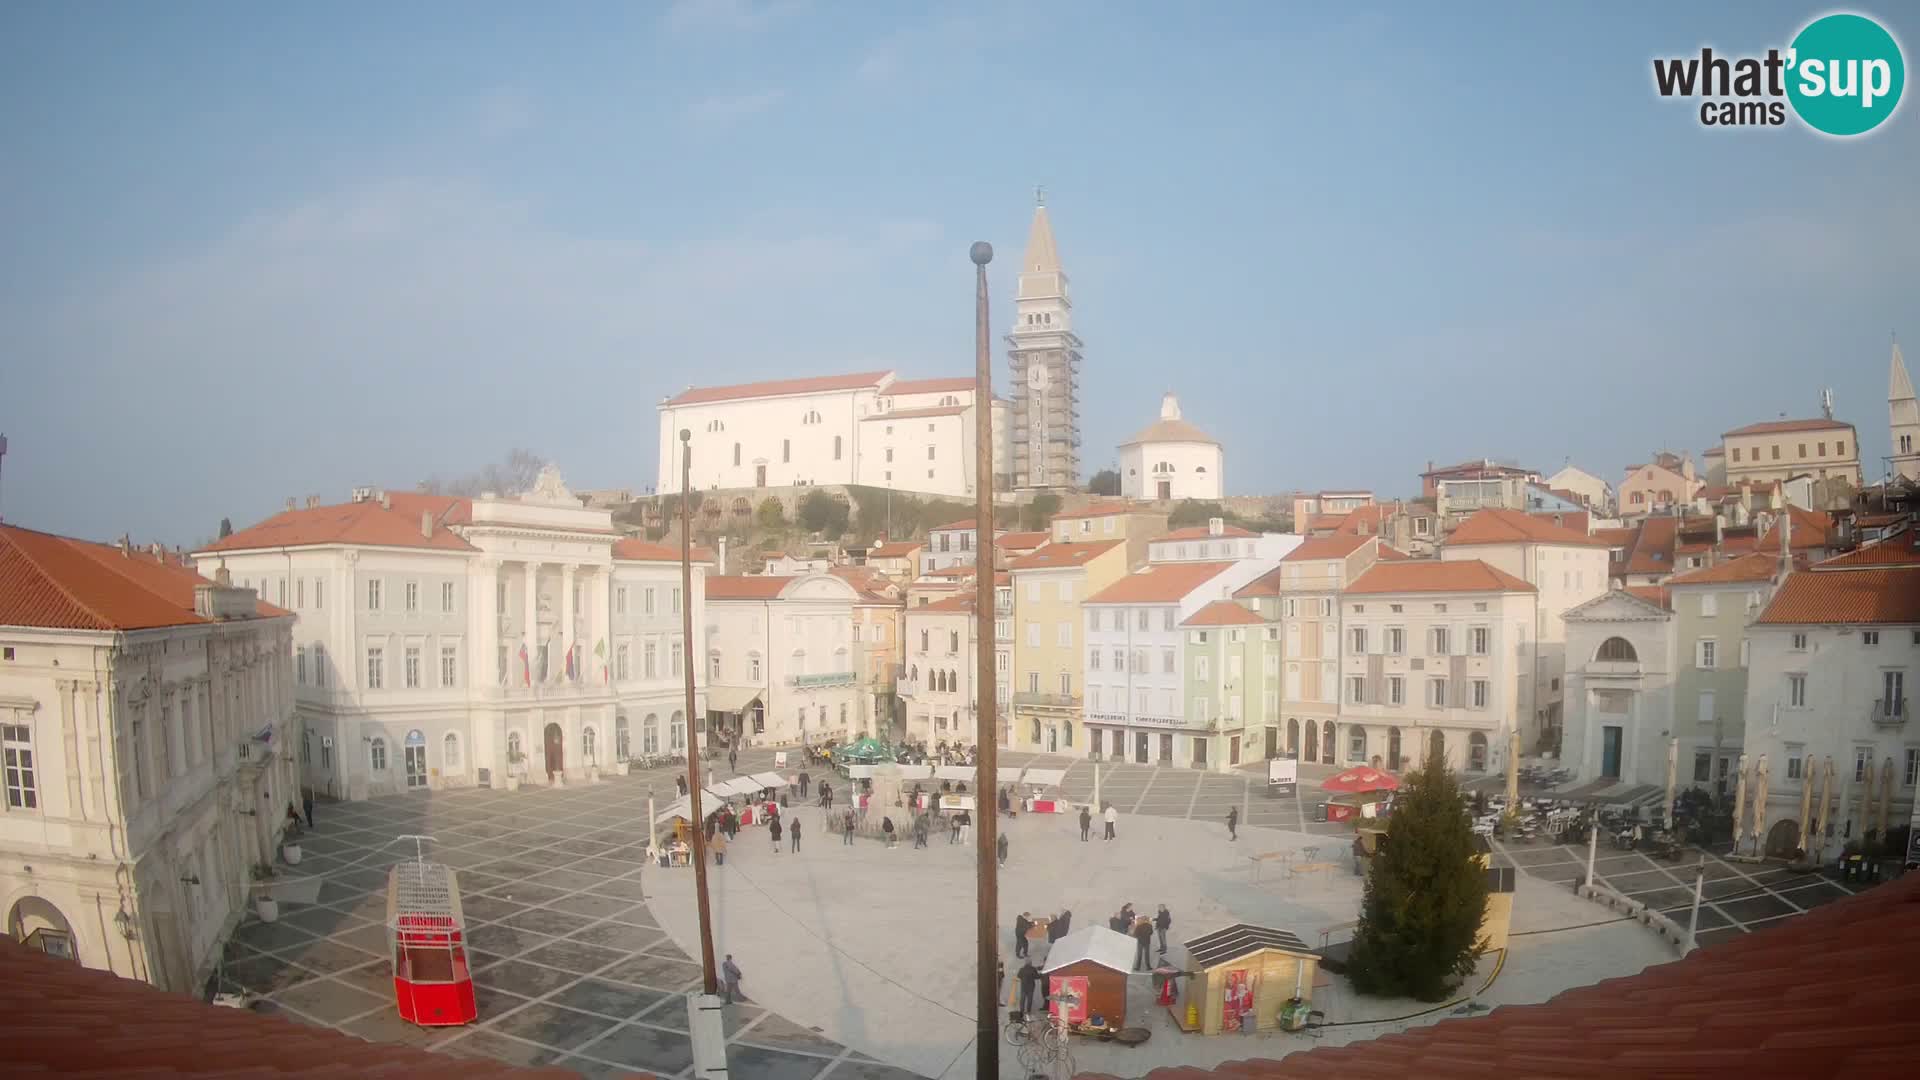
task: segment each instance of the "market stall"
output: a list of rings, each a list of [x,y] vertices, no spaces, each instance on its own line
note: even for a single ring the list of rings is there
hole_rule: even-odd
[[[1322,788],[1331,795],[1323,804],[1326,821],[1339,822],[1382,817],[1390,807],[1393,792],[1399,787],[1399,779],[1392,774],[1368,767],[1358,767],[1337,774],[1324,782]]]
[[[1028,790],[1023,800],[1024,809],[1031,813],[1068,813],[1073,808],[1067,801],[1058,797],[1058,788],[1064,780],[1066,772],[1060,769],[1026,768],[1020,782]]]
[[[1127,1004],[1127,985],[1136,948],[1135,941],[1104,926],[1091,926],[1069,932],[1048,950],[1043,971],[1050,996],[1049,1013],[1065,1018],[1070,1030],[1080,1033],[1126,1028]]]
[[[1235,924],[1184,942],[1188,967],[1195,976],[1187,983],[1186,998],[1178,1008],[1196,1014],[1200,1033],[1209,1035],[1281,1028],[1296,1030],[1305,1023],[1318,973],[1319,957],[1292,932],[1247,924]]]

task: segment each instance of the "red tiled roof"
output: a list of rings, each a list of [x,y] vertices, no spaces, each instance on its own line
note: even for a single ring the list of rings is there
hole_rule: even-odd
[[[1337,532],[1345,534],[1376,534],[1380,532],[1384,523],[1389,516],[1404,512],[1404,505],[1398,502],[1379,504],[1372,504],[1354,509],[1343,516],[1335,527]]]
[[[944,598],[911,610],[950,613],[968,613],[974,611],[974,597],[970,594],[964,593]]]
[[[1703,452],[1703,457],[1724,456],[1724,446],[1721,444],[1716,444]]]
[[[1501,509],[1484,509],[1475,512],[1457,527],[1445,542],[1448,547],[1513,543],[1532,543],[1571,546],[1607,546],[1605,542],[1586,533],[1557,525],[1540,517],[1517,511]]]
[[[774,600],[787,585],[796,580],[796,576],[772,575],[715,575],[706,578],[706,600],[711,601],[740,600]]]
[[[1450,477],[1455,475],[1474,476],[1488,474],[1497,476],[1514,475],[1529,475],[1533,470],[1500,464],[1484,458],[1472,459],[1456,464],[1432,468],[1420,475],[1424,477]]]
[[[1673,610],[1670,591],[1664,586],[1657,585],[1653,586],[1627,586],[1624,591],[1640,599],[1669,611]]]
[[[1533,586],[1480,560],[1413,560],[1402,562],[1378,562],[1349,584],[1345,591],[1350,594],[1427,593],[1438,592],[1534,592]]]
[[[1194,540],[1203,540],[1213,538],[1209,526],[1192,526],[1175,530],[1161,536],[1154,538],[1154,542]],[[1243,538],[1255,538],[1258,534],[1239,526],[1227,524],[1223,526],[1220,537]]]
[[[930,532],[962,530],[967,531],[974,531],[976,527],[976,519],[967,518],[928,527]]]
[[[402,1076],[423,1080],[519,1077],[574,1078],[578,1074],[562,1068],[530,1069],[482,1059],[449,1056],[399,1044],[370,1042],[333,1028],[293,1022],[285,1018],[211,1005],[189,995],[170,993],[0,939],[0,1007],[10,1019],[1,1058],[14,1076],[278,1077],[343,1078]]]
[[[612,559],[624,561],[667,562],[678,563],[680,559],[680,551],[677,543],[672,545],[652,542],[637,538],[622,538],[614,541],[612,548]],[[713,551],[694,544],[690,549],[689,556],[691,562],[711,564],[716,560]]]
[[[1594,530],[1591,535],[1606,542],[1611,547],[1624,547],[1629,545],[1637,538],[1639,531],[1635,526],[1624,528],[1606,528]]]
[[[1150,507],[1136,504],[1123,500],[1090,503],[1086,506],[1076,510],[1057,512],[1052,520],[1057,521],[1151,511]]]
[[[1182,626],[1201,627],[1260,624],[1265,621],[1260,616],[1240,605],[1228,600],[1216,600],[1204,606],[1182,622]]]
[[[217,621],[195,613],[194,588],[212,582],[172,560],[133,549],[124,554],[116,547],[0,524],[0,625],[57,629],[121,631],[213,623]],[[270,603],[258,602],[255,610],[261,618],[288,614]]]
[[[1920,565],[1862,569],[1835,568],[1823,563],[1821,568],[1802,570],[1790,574],[1758,617],[1756,623],[1838,625],[1867,624],[1920,624]]]
[[[894,605],[901,602],[898,587],[886,574],[866,566],[843,565],[831,568],[828,573],[848,582],[860,593],[860,602],[868,605],[876,603]]]
[[[1032,550],[1047,543],[1051,534],[1044,530],[1036,531],[1010,532],[995,537],[994,542],[995,546],[1012,550]]]
[[[1383,542],[1378,548],[1378,556],[1381,561],[1401,561],[1410,560],[1415,557]]]
[[[1835,420],[1816,418],[1815,419],[1781,420],[1757,423],[1725,432],[1722,436],[1754,435],[1800,431],[1854,429],[1852,424]]]
[[[1551,524],[1556,524],[1555,518],[1561,519],[1556,523],[1563,527],[1583,535],[1591,536],[1589,512],[1584,511],[1532,511],[1529,515]]]
[[[1340,1046],[1323,1046],[1274,1059],[1234,1061],[1210,1071],[1177,1066],[1149,1071],[1143,1080],[1484,1080],[1488,1077],[1592,1078],[1657,1077],[1793,1078],[1892,1076],[1912,1066],[1913,1047],[1920,1044],[1920,984],[1911,977],[1920,960],[1920,873],[1904,877],[1630,975],[1564,991],[1541,1005],[1506,1005],[1480,1017],[1456,1018]]]
[[[1356,534],[1339,534],[1331,536],[1308,539],[1283,557],[1282,562],[1295,562],[1344,558],[1376,537]]]
[[[285,511],[209,545],[202,552],[223,552],[328,545],[350,545],[417,548],[467,552],[478,550],[447,528],[443,517],[459,516],[470,521],[470,502],[435,496],[393,494],[393,509],[387,509],[378,499]],[[422,513],[435,514],[431,535],[422,535]]]
[[[1247,599],[1279,596],[1282,571],[1280,567],[1276,567],[1236,590],[1232,596],[1236,599]]]
[[[1087,599],[1089,604],[1128,603],[1173,603],[1183,598],[1232,566],[1232,562],[1175,562],[1151,564],[1143,570],[1123,577]]]
[[[1789,541],[1791,549],[1796,551],[1827,546],[1831,529],[1831,519],[1827,514],[1802,509],[1788,504],[1783,512],[1791,522]],[[1780,525],[1777,519],[1760,541],[1758,547],[1769,550],[1778,550]]]
[[[1623,572],[1633,574],[1671,574],[1674,569],[1674,550],[1676,537],[1680,522],[1678,518],[1663,515],[1648,517],[1641,522],[1633,542],[1628,551]]]
[[[688,389],[664,403],[668,406],[682,406],[736,400],[838,391],[876,387],[892,373],[885,370],[837,375],[775,380],[744,384]]]
[[[972,377],[952,377],[950,378],[932,378],[909,380],[896,380],[888,386],[886,393],[890,395],[899,395],[929,393],[964,392],[976,389],[976,380]]]
[[[974,576],[975,568],[972,564],[957,564],[950,566],[926,571],[921,577],[936,578],[961,578]]]
[[[1307,532],[1313,532],[1337,530],[1347,519],[1352,511],[1346,512],[1311,514],[1307,523]]]
[[[863,422],[887,421],[961,415],[969,410],[969,406],[930,406],[926,407],[897,410],[876,414],[862,418]]]
[[[1910,528],[1903,532],[1862,546],[1851,552],[1817,563],[1816,568],[1824,570],[1871,566],[1920,565],[1920,529]]]
[[[879,559],[908,558],[924,546],[918,541],[901,541],[883,544],[870,550],[867,555],[868,559]]]
[[[1679,574],[1669,579],[1666,584],[1672,587],[1706,584],[1756,583],[1770,581],[1779,570],[1779,556],[1761,551],[1725,561],[1715,565]]]
[[[1050,543],[1028,554],[1015,559],[1008,564],[1010,570],[1054,569],[1081,566],[1090,560],[1125,543],[1120,540],[1077,543]]]

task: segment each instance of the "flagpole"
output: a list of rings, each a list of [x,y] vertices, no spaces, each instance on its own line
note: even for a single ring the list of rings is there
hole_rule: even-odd
[[[704,993],[710,996],[718,994],[707,872],[698,729],[695,717],[695,676],[690,531],[690,428],[680,431],[682,476],[680,511],[683,651],[687,661],[684,665],[684,703],[687,720],[689,801]]]
[[[993,256],[991,245],[978,241],[971,246],[970,258],[976,267],[976,362],[974,396],[976,527],[975,611],[976,669],[975,683],[977,760],[976,801],[980,810],[976,854],[977,875],[976,1080],[999,1080],[998,1028],[997,811],[992,795],[997,789],[997,674],[993,647],[995,570],[993,540],[992,380],[989,346],[989,305],[986,269]]]

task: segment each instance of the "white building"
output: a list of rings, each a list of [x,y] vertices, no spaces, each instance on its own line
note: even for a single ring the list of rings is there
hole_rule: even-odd
[[[1224,452],[1219,442],[1183,418],[1175,394],[1164,394],[1158,419],[1119,446],[1121,494],[1128,499],[1167,501],[1187,499],[1217,502],[1224,494]]]
[[[399,791],[502,783],[508,775],[532,783],[562,783],[650,748],[665,752],[686,747],[679,551],[616,536],[608,511],[584,508],[549,467],[532,493],[514,500],[365,492],[357,503],[290,509],[194,554],[203,573],[220,568],[298,616],[293,639],[294,697],[311,744],[302,751],[309,783],[337,797],[355,799]],[[698,625],[708,555],[694,569],[693,612]]]
[[[863,596],[853,583],[828,573],[796,576],[717,576],[707,579],[705,637],[710,710],[738,717],[743,735],[753,745],[794,745],[828,739],[847,740],[859,727],[865,696],[855,661],[853,635],[854,609]]]
[[[1139,760],[1191,761],[1190,739],[1206,739],[1206,719],[1190,717],[1185,696],[1183,649],[1186,633],[1183,623],[1210,602],[1232,599],[1234,591],[1275,567],[1276,560],[1247,559],[1152,564],[1124,577],[1089,597],[1083,605],[1086,623],[1084,667],[1086,694],[1083,722],[1089,751],[1120,760],[1144,738],[1162,743]]]
[[[976,699],[974,689],[978,681],[978,641],[975,633],[974,598],[969,591],[924,605],[908,608],[904,613],[906,668],[899,690],[907,720],[907,735],[932,747],[944,742],[971,745],[976,741]]]
[[[966,519],[929,528],[927,543],[919,554],[919,574],[928,574],[941,570],[975,565],[976,524],[974,519]],[[997,538],[1000,532],[989,532]]]
[[[1664,785],[1676,706],[1677,640],[1674,613],[1653,598],[1659,590],[1612,591],[1564,612],[1566,632],[1565,718],[1561,760],[1582,779],[1610,779],[1633,785]]]
[[[1258,534],[1215,518],[1204,526],[1185,527],[1151,539],[1147,546],[1149,563],[1196,561],[1212,561],[1254,558],[1276,563],[1301,544],[1305,538],[1295,534]]]
[[[1920,672],[1920,531],[1910,524],[1905,532],[1791,574],[1748,628],[1749,670],[1744,744],[1750,768],[1765,760],[1770,782],[1761,831],[1767,852],[1790,851],[1798,845],[1832,856],[1846,840],[1886,824],[1892,828],[1909,820],[1920,775],[1920,727],[1913,718],[1913,681]],[[1814,785],[1808,835],[1817,832],[1829,761],[1833,771],[1827,833],[1801,845],[1803,785]]]
[[[0,807],[0,903],[11,938],[36,949],[174,991],[198,993],[249,899],[250,867],[275,861],[288,805],[300,801],[290,659],[291,616],[258,602],[253,591],[215,585],[162,556],[0,525],[0,741],[4,748],[5,798]]]
[[[1518,693],[1521,704],[1523,754],[1557,742],[1562,715],[1563,676],[1566,668],[1564,612],[1608,592],[1609,546],[1605,540],[1519,511],[1488,509],[1475,512],[1454,531],[1440,549],[1441,560],[1480,560],[1529,584],[1537,590],[1533,624],[1514,645],[1524,653]]]
[[[857,484],[954,497],[971,496],[974,477],[974,380],[967,378],[905,380],[886,370],[841,375],[787,379],[748,384],[687,389],[659,403],[659,492],[677,492],[681,486],[682,430],[690,431],[691,486],[702,490]],[[992,401],[995,474],[1005,474],[1005,402]]]
[[[1596,516],[1605,517],[1611,516],[1615,507],[1615,494],[1612,485],[1603,479],[1569,463],[1545,481],[1547,488],[1571,492],[1579,497]]]
[[[1413,767],[1437,750],[1450,768],[1472,775],[1502,771],[1508,758],[1510,736],[1525,715],[1521,688],[1526,658],[1518,646],[1535,622],[1535,588],[1516,576],[1481,560],[1393,560],[1376,562],[1342,591],[1340,722],[1337,747],[1340,764],[1408,760]]]

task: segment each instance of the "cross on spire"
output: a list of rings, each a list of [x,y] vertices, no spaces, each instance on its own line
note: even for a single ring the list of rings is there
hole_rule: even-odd
[[[1045,207],[1045,194],[1044,187],[1036,185],[1034,191],[1037,207]]]

